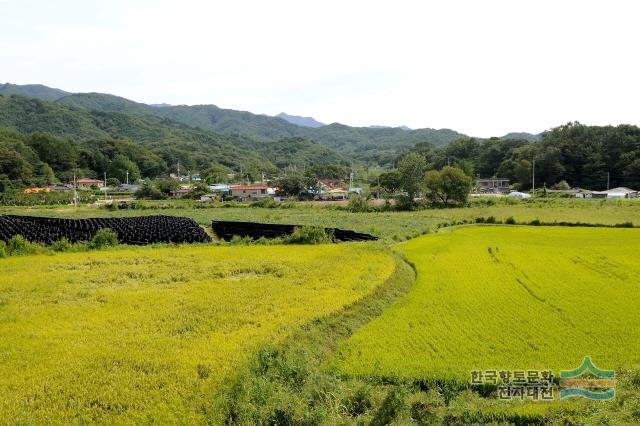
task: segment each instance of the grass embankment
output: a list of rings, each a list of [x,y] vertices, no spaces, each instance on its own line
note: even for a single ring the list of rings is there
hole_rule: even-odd
[[[81,422],[120,423],[198,423],[213,415],[211,400],[226,379],[249,358],[259,345],[281,341],[305,323],[340,310],[366,296],[395,272],[394,258],[374,245],[347,244],[297,247],[293,250],[290,246],[133,248],[87,253],[66,253],[53,256],[30,256],[0,260],[0,423],[62,423]]]
[[[373,386],[359,379],[346,377],[336,368],[327,368],[327,363],[337,349],[338,345],[367,323],[381,314],[386,307],[407,293],[415,281],[415,272],[401,257],[395,255],[395,272],[372,293],[344,310],[310,322],[280,344],[262,346],[242,370],[228,381],[225,391],[219,395],[209,420],[213,423],[238,424],[334,424],[356,421],[384,425],[390,418],[384,404],[389,389],[385,385]]]
[[[140,215],[161,214],[190,217],[203,225],[208,225],[213,220],[233,220],[345,228],[376,235],[389,242],[399,241],[418,236],[441,225],[464,222],[473,222],[478,218],[493,218],[504,223],[511,216],[517,223],[528,223],[536,219],[544,223],[563,222],[614,225],[632,221],[638,227],[640,214],[640,200],[599,200],[549,199],[522,200],[487,198],[470,200],[469,207],[444,209],[428,209],[409,212],[376,212],[354,213],[329,206],[318,206],[302,203],[284,204],[279,208],[263,208],[244,205],[227,208],[222,207],[196,208],[197,203],[185,201],[142,202],[146,209],[128,210],[111,210],[81,207],[76,209],[72,207],[0,207],[0,214],[15,214],[71,218],[136,216]]]

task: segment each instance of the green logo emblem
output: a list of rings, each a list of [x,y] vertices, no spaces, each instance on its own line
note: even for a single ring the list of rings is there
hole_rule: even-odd
[[[602,370],[596,367],[589,356],[585,356],[581,365],[577,369],[567,371],[561,370],[559,378],[560,398],[581,397],[594,400],[609,400],[615,397],[615,371]]]

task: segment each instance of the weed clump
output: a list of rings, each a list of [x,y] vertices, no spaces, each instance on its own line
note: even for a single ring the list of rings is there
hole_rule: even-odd
[[[89,248],[94,249],[98,249],[106,247],[118,245],[118,237],[116,233],[112,230],[108,228],[104,228],[97,231],[92,239],[89,244]]]
[[[38,251],[39,246],[26,240],[22,235],[14,235],[8,242],[6,248],[6,252],[8,255],[15,256],[34,254]]]
[[[318,244],[333,243],[333,237],[327,233],[324,228],[311,226],[295,227],[293,233],[284,239],[284,242],[288,244]]]
[[[65,236],[63,238],[55,242],[51,245],[51,249],[55,252],[66,252],[72,249],[72,245]]]

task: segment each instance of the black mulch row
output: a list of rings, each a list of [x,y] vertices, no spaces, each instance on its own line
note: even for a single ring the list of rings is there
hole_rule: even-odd
[[[195,221],[189,218],[166,216],[148,216],[124,218],[108,218],[68,219],[7,215],[0,217],[0,240],[7,241],[15,235],[21,235],[29,241],[44,244],[50,244],[65,237],[72,243],[91,240],[99,229],[109,228],[116,232],[121,243],[139,245],[157,243],[185,243],[208,242],[212,240]]]
[[[297,225],[269,224],[250,222],[224,221],[212,221],[212,227],[217,236],[227,241],[231,240],[235,236],[248,237],[254,240],[262,237],[270,239],[281,237],[285,237],[291,234]],[[325,231],[333,236],[334,240],[341,241],[371,241],[378,240],[378,237],[369,234],[361,233],[349,230],[344,230],[336,228],[325,228]]]

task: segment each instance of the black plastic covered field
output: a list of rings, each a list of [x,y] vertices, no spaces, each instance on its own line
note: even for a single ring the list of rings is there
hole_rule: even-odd
[[[270,239],[289,236],[297,225],[279,224],[270,224],[251,222],[229,221],[212,221],[212,228],[218,237],[226,241],[230,241],[234,236],[247,237],[254,239],[265,238]],[[326,232],[333,236],[333,239],[337,241],[369,241],[378,240],[378,237],[369,234],[335,228],[325,228]]]
[[[139,245],[157,243],[184,243],[209,242],[211,239],[195,221],[189,218],[166,216],[149,216],[118,218],[67,219],[10,215],[0,216],[0,240],[7,241],[15,235],[21,235],[29,241],[44,244],[51,244],[65,237],[72,243],[91,240],[99,229],[108,228],[116,232],[121,243]]]

